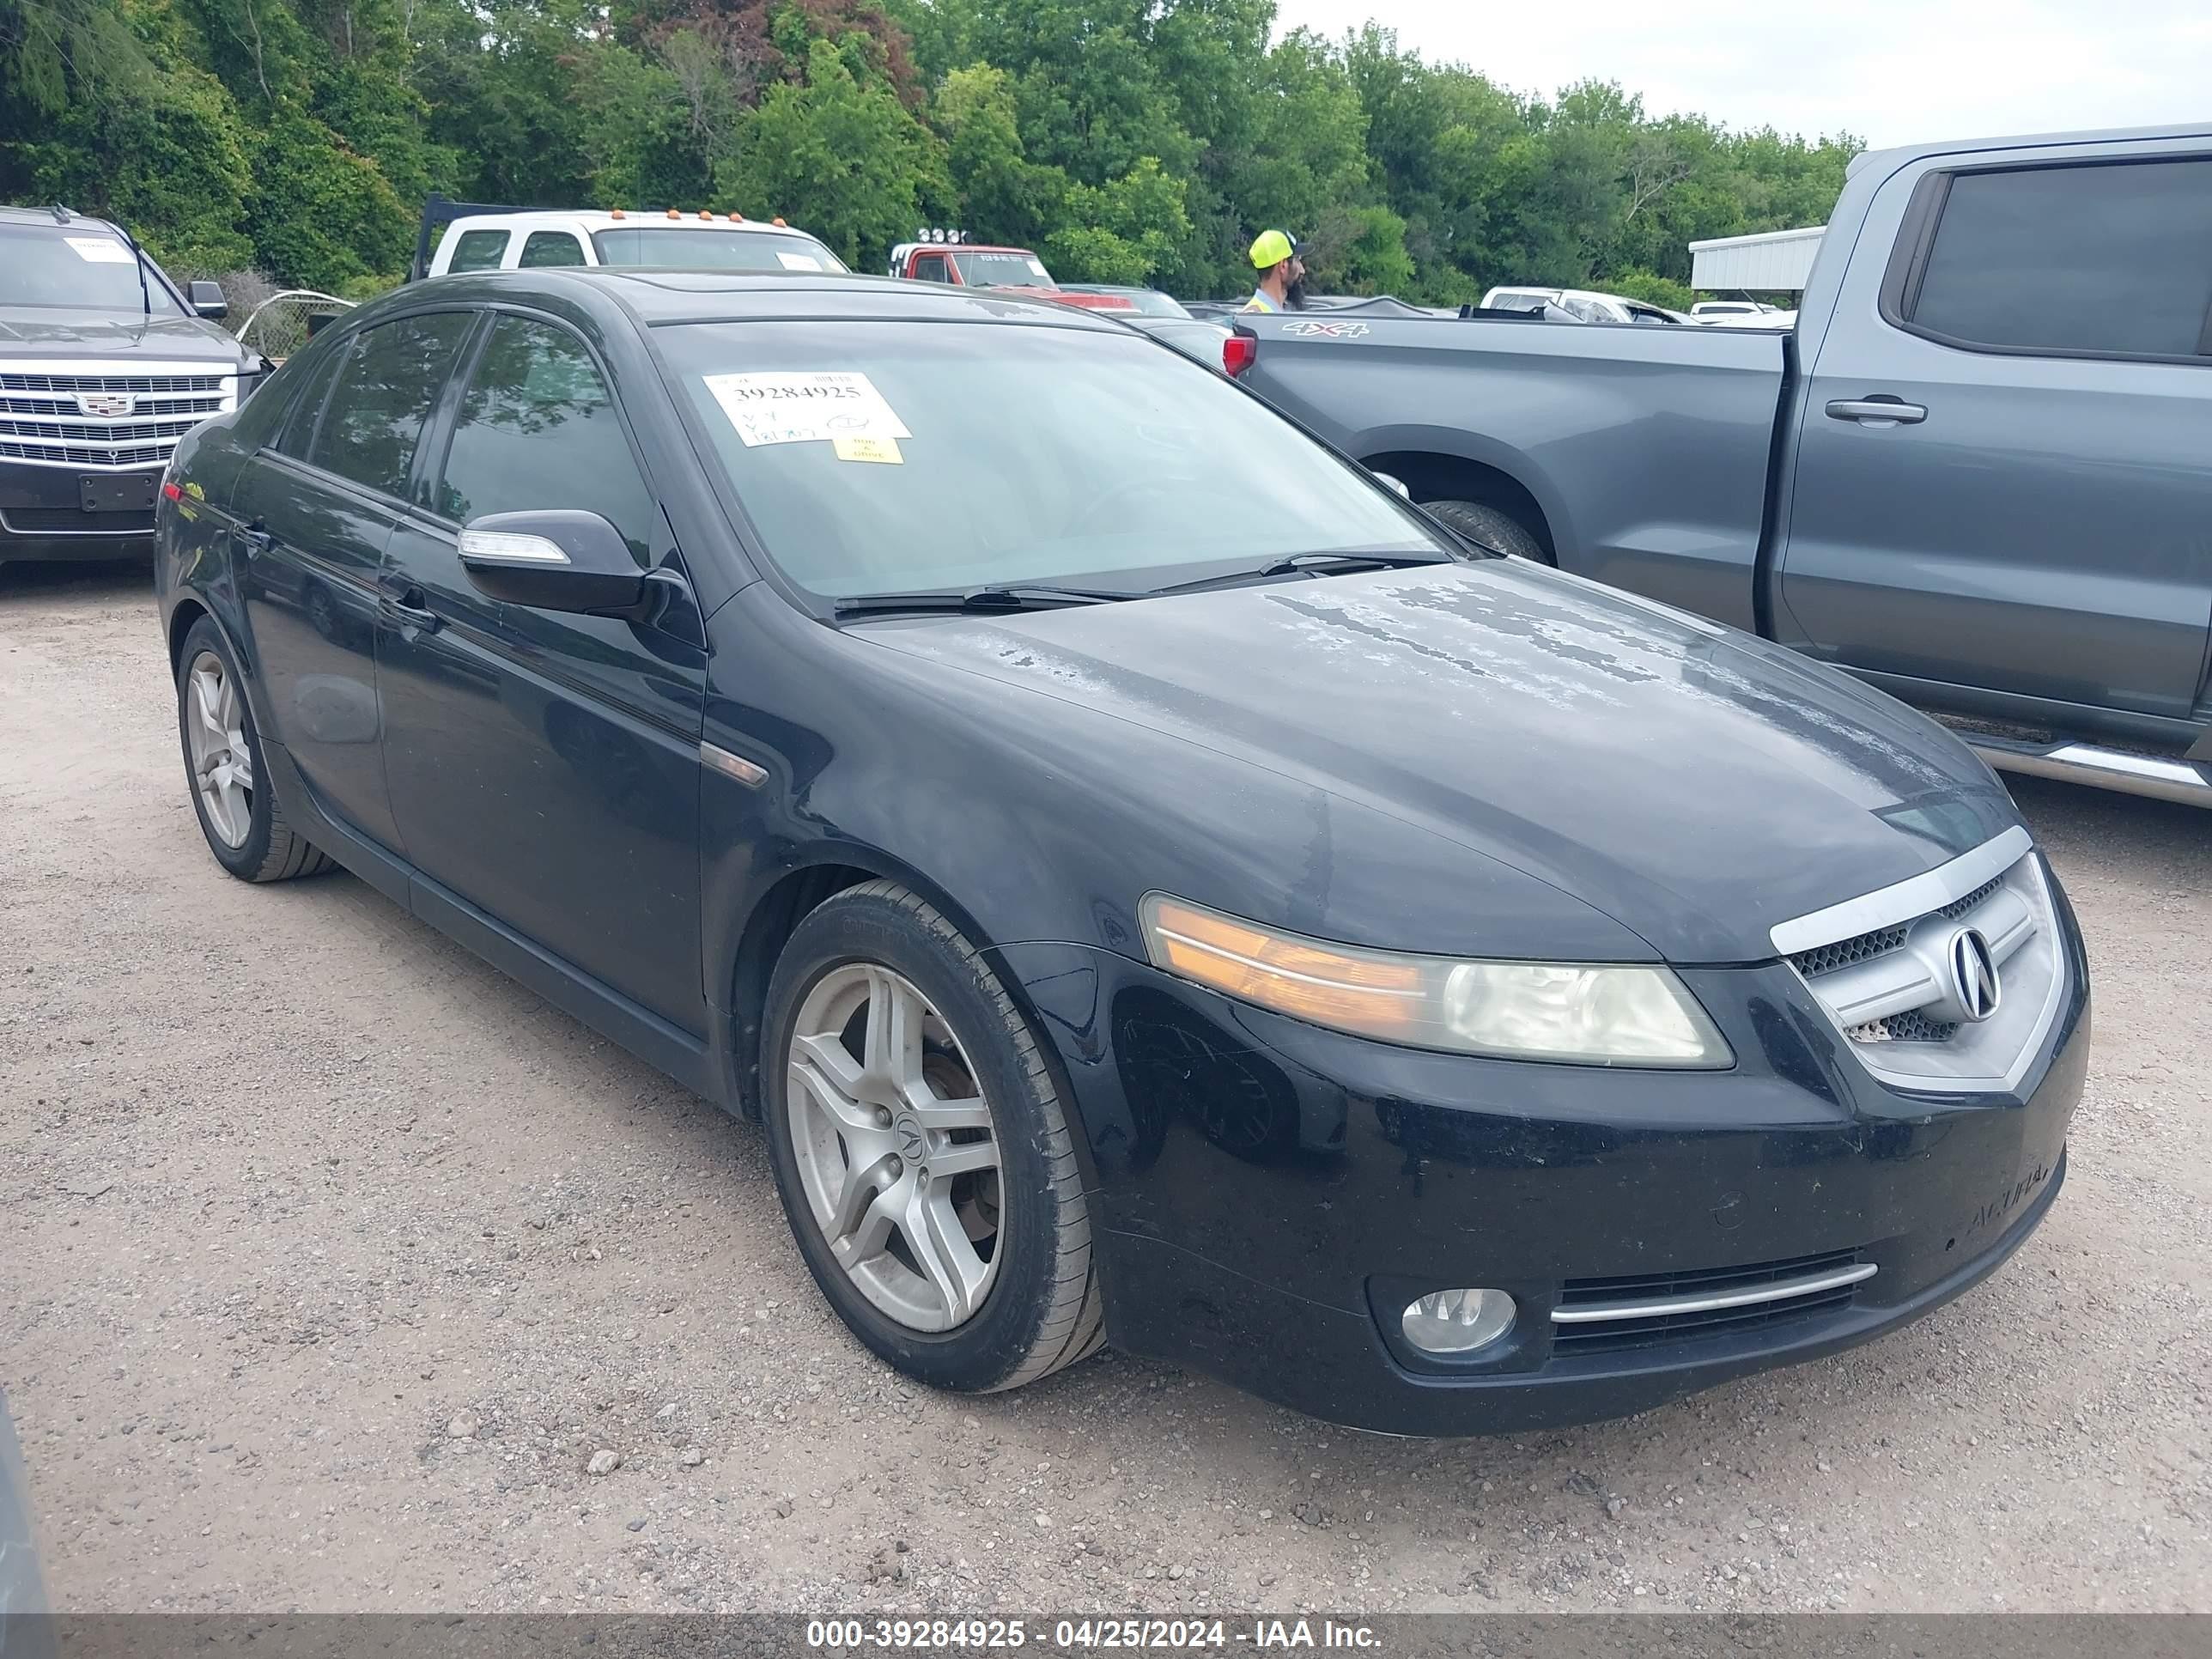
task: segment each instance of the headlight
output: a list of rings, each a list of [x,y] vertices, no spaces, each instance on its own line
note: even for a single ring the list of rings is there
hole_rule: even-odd
[[[1701,1007],[1671,971],[1662,967],[1463,960],[1389,952],[1319,941],[1255,925],[1158,893],[1146,896],[1139,910],[1151,960],[1169,972],[1279,1012],[1341,1030],[1416,1048],[1495,1056],[1586,1064],[1723,1069],[1733,1064],[1732,1051]]]

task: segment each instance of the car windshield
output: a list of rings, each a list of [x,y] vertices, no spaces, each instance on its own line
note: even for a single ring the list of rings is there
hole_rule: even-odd
[[[1066,582],[1131,592],[1262,565],[1289,556],[1354,550],[1433,558],[1450,551],[1395,499],[1219,376],[1125,331],[1012,325],[872,321],[686,324],[657,332],[765,550],[797,585],[824,599]]]
[[[1032,254],[1012,252],[974,252],[959,250],[955,256],[963,282],[969,286],[1049,286],[1052,281],[1045,265]]]
[[[0,225],[0,305],[123,312],[134,315],[175,316],[179,311],[163,281],[149,272],[143,292],[132,248],[112,231],[95,226],[61,224],[52,226]]]
[[[763,272],[843,272],[849,269],[824,246],[811,237],[764,230],[640,225],[599,230],[592,237],[601,264]]]

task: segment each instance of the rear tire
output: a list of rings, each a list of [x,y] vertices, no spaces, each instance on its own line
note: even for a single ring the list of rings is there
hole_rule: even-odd
[[[1518,520],[1501,509],[1480,503],[1456,500],[1438,500],[1422,503],[1424,510],[1466,539],[1498,554],[1521,556],[1540,563],[1554,562],[1539,538]]]
[[[1088,1355],[1103,1341],[1091,1224],[1066,1111],[1037,1036],[975,947],[937,909],[899,884],[878,880],[837,894],[801,920],[775,966],[769,992],[761,1059],[763,1114],[778,1188],[800,1254],[833,1308],[866,1346],[899,1370],[931,1387],[976,1394],[1017,1388]]]
[[[180,654],[177,681],[179,737],[194,810],[211,854],[223,868],[238,879],[259,884],[323,873],[333,862],[289,825],[271,785],[238,666],[227,641],[211,619],[204,617],[189,629]]]

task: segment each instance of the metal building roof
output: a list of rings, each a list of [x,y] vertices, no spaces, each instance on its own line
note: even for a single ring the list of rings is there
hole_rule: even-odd
[[[1802,291],[1807,283],[1825,227],[1814,227],[1691,242],[1688,246],[1692,256],[1692,287],[1711,292],[1753,291]]]

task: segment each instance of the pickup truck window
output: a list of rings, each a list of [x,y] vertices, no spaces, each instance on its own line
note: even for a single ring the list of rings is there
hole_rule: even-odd
[[[567,232],[540,231],[532,233],[525,242],[518,264],[520,267],[562,266],[581,265],[586,263],[580,243],[574,235]]]
[[[1051,279],[1043,264],[1031,255],[999,252],[974,252],[963,250],[954,256],[963,283],[972,286],[1048,286]]]
[[[1990,349],[2119,357],[2200,357],[2212,340],[2212,158],[2021,168],[1951,174],[1917,280],[1906,280],[1907,325],[1944,343]]]
[[[755,271],[844,272],[848,268],[825,246],[810,237],[768,230],[696,228],[644,225],[596,231],[592,237],[600,264],[608,265],[684,267],[697,270]]]
[[[498,269],[511,236],[506,230],[476,229],[465,232],[459,238],[447,271],[456,273]]]
[[[951,282],[945,255],[925,253],[915,255],[912,274],[915,279],[943,283]]]

